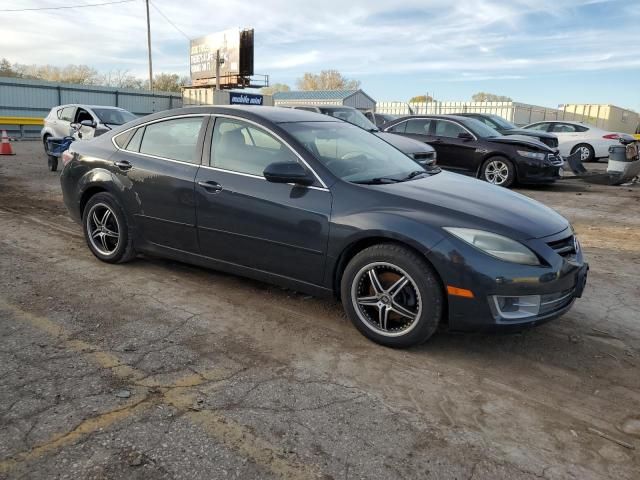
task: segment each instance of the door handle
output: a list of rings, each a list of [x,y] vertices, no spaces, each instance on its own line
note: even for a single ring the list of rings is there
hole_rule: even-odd
[[[218,193],[223,190],[222,186],[216,182],[210,181],[199,181],[198,184],[200,186],[204,189],[209,193]]]
[[[125,171],[131,169],[133,165],[130,162],[126,161],[118,161],[114,162],[114,166],[115,166],[121,170]]]

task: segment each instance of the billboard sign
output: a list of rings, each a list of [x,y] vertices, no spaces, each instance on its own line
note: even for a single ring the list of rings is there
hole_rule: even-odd
[[[216,52],[220,51],[220,57],[223,62],[220,67],[220,76],[225,77],[239,74],[240,70],[240,31],[239,28],[230,29],[194,39],[190,43],[190,64],[191,80],[197,80],[216,77]]]
[[[245,105],[263,105],[263,96],[258,94],[249,94],[237,92],[229,92],[230,104]]]

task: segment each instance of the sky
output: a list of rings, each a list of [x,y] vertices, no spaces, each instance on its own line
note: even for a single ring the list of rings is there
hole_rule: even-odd
[[[234,27],[255,28],[255,73],[268,74],[272,83],[286,83],[295,89],[295,81],[305,73],[335,68],[348,77],[360,80],[362,89],[378,101],[406,101],[413,96],[427,93],[442,101],[468,101],[478,90],[508,96],[517,101],[550,107],[566,103],[593,103],[612,104],[640,111],[640,0],[322,0],[223,0],[151,0],[152,47],[154,72],[189,74],[189,39]],[[124,69],[141,78],[147,75],[146,21],[144,0],[114,5],[60,10],[9,12],[4,10],[100,3],[109,0],[2,0],[0,8],[0,57],[7,57],[11,62],[64,65],[70,63],[88,64],[102,72]],[[157,9],[172,21],[186,36],[169,23]]]

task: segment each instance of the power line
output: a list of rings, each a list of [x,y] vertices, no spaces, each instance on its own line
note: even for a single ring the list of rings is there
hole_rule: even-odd
[[[191,38],[172,22],[155,4],[154,2],[150,2],[154,9],[170,24],[180,33],[188,40],[191,40]]]
[[[103,6],[109,5],[126,3],[130,3],[137,0],[118,0],[114,1],[106,2],[101,3],[73,5],[69,5],[53,7],[40,7],[17,9],[8,9],[0,10],[0,13],[13,12],[39,11],[48,10],[57,10],[68,9],[81,8]]]

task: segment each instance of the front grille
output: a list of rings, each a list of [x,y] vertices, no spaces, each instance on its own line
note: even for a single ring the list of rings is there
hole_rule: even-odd
[[[541,141],[548,146],[552,148],[557,148],[559,143],[557,138],[540,138]]]
[[[561,310],[567,306],[573,301],[574,295],[574,289],[570,289],[557,293],[542,295],[539,314],[541,316],[549,314]]]
[[[576,248],[576,242],[573,234],[567,238],[551,242],[548,242],[549,247],[551,247],[559,256],[566,257],[574,255],[577,253]]]
[[[555,154],[550,154],[548,158],[550,162],[553,166],[561,166],[565,163],[564,162],[563,158],[559,155]]]

